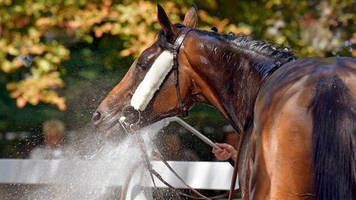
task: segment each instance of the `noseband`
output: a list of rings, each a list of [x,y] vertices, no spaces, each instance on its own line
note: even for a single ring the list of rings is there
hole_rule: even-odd
[[[172,44],[165,40],[163,45],[159,43],[161,48],[170,52],[173,54],[173,65],[172,69],[174,73],[174,79],[176,90],[179,108],[183,117],[186,117],[188,114],[187,110],[184,109],[184,107],[181,96],[180,92],[178,67],[179,65],[178,56],[180,49],[183,45],[183,42],[186,36],[192,29],[187,28],[185,27],[180,33],[173,44]]]

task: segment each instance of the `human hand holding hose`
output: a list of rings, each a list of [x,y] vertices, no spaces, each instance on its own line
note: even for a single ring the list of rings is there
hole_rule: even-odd
[[[236,161],[237,152],[236,150],[233,146],[226,143],[215,143],[220,149],[213,148],[212,151],[218,160],[227,160],[231,158],[235,163]]]

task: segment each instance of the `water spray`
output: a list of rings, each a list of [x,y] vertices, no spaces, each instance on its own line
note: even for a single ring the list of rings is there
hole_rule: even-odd
[[[204,142],[210,146],[217,149],[221,149],[220,148],[208,138],[201,133],[193,127],[181,119],[177,117],[169,117],[171,118],[166,118],[143,128],[137,131],[139,132],[143,132],[151,130],[160,130],[168,126],[171,122],[175,122],[179,124],[185,128]],[[177,190],[162,178],[152,167],[147,159],[147,153],[146,155],[147,168],[149,171],[152,179],[152,175],[155,175],[160,181],[166,185],[171,189],[175,191],[179,194],[190,198],[197,199],[202,199],[211,200],[211,198],[209,198],[202,194],[198,191],[187,184],[185,182],[177,173],[168,163],[168,162],[161,158],[160,159],[173,174],[188,188],[195,194],[199,196],[193,196]],[[225,193],[223,196],[225,197]],[[221,196],[220,194],[219,197]]]
[[[187,123],[183,120],[178,117],[169,117],[171,118],[166,118],[152,124],[141,129],[140,131],[143,131],[152,129],[156,130],[160,130],[168,126],[171,122],[175,122],[182,126],[190,132],[196,136],[204,142],[213,148],[217,149],[221,149],[217,145],[208,138],[201,133],[193,127]]]
[[[161,158],[160,159],[177,178],[188,188],[199,197],[192,196],[183,192],[177,190],[167,182],[152,168],[143,139],[139,133],[143,133],[150,130],[156,130],[158,131],[168,126],[171,122],[175,122],[179,124],[195,135],[204,142],[213,148],[220,149],[219,147],[208,138],[201,133],[193,127],[181,119],[177,117],[172,117],[163,119],[148,126],[142,128],[136,131],[131,130],[134,124],[130,124],[130,126],[126,128],[127,124],[125,121],[127,117],[123,116],[119,119],[120,126],[121,125],[126,133],[126,134],[133,133],[139,145],[141,151],[141,155],[144,162],[146,168],[149,172],[154,188],[156,185],[153,176],[156,176],[160,181],[166,185],[171,189],[184,196],[196,199],[204,199],[211,200],[187,184],[185,182],[177,173],[168,163],[168,162]],[[125,187],[123,187],[122,194],[126,194],[126,187],[130,181],[132,174],[125,179]]]

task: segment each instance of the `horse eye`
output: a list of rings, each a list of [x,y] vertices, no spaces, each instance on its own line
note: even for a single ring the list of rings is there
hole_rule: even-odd
[[[137,63],[137,67],[144,70],[145,69],[147,68],[147,64],[145,63]]]

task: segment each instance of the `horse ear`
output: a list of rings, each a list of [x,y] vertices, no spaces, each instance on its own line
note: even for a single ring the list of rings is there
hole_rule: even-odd
[[[172,38],[173,34],[173,30],[174,28],[169,19],[166,13],[160,4],[157,4],[158,12],[158,20],[161,25],[162,28],[165,33],[166,37],[168,38]]]
[[[188,27],[192,28],[196,28],[196,27],[198,23],[198,17],[197,13],[198,9],[196,5],[194,4],[192,4],[190,8],[186,14],[184,20],[183,24],[187,26]]]

